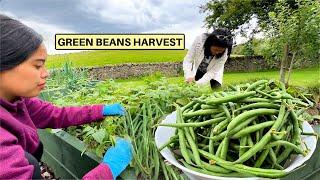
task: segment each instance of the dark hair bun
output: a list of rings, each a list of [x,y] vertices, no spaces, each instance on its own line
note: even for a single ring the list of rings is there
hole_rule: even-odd
[[[214,35],[218,40],[223,42],[224,43],[228,44],[228,46],[232,46],[233,42],[233,36],[230,30],[225,28],[218,28],[214,30],[211,34],[212,35]]]

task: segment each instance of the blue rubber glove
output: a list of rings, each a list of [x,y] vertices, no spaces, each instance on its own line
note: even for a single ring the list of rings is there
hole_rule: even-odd
[[[131,143],[127,140],[122,138],[118,138],[117,137],[115,146],[112,147],[108,149],[104,156],[103,161],[103,163],[107,164],[109,167],[112,173],[114,179],[116,179],[117,176],[121,174],[121,173],[129,164],[132,159],[132,147]]]
[[[104,116],[120,115],[122,116],[125,115],[125,110],[123,106],[118,103],[114,103],[116,104],[108,105],[104,105],[103,110],[103,112],[102,112]]]

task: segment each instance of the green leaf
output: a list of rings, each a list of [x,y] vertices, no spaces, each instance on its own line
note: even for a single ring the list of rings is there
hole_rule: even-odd
[[[189,101],[187,98],[179,98],[181,99],[177,99],[176,102],[178,104],[182,106],[186,105]]]
[[[96,151],[95,149],[96,153],[99,157],[103,157],[103,153],[104,154],[106,150],[105,149],[105,145],[104,144],[100,144],[96,149]]]
[[[90,126],[88,126],[84,128],[83,131],[84,132],[88,132],[93,130],[94,129]]]
[[[106,134],[106,130],[102,128],[103,129],[100,129],[96,132],[92,134],[92,136],[94,139],[95,140],[99,143],[102,144],[103,143],[103,139],[104,139]]]

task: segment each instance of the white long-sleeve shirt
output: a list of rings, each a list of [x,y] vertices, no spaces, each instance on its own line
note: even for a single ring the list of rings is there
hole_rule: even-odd
[[[191,47],[188,51],[184,59],[183,64],[184,75],[185,79],[192,77],[195,77],[198,68],[204,57],[204,44],[208,36],[207,34],[202,34],[198,36],[197,36],[193,43]],[[228,58],[228,50],[227,48],[223,55],[219,58],[214,57],[210,62],[207,68],[207,71],[202,78],[197,81],[196,80],[196,84],[201,85],[203,85],[207,83],[212,79],[216,80],[217,81],[221,84],[222,84],[223,78],[224,65],[226,61]]]

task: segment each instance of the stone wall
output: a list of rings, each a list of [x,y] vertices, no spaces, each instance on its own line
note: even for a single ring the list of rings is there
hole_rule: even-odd
[[[102,67],[96,67],[88,68],[90,77],[94,79],[102,80],[110,78],[116,79],[119,78],[140,77],[152,74],[156,72],[160,72],[166,76],[175,76],[183,74],[182,66],[182,62],[172,62],[168,63],[156,63],[136,64],[132,64],[110,65]],[[252,57],[233,57],[228,60],[225,65],[225,72],[243,72],[264,70],[268,70],[276,67],[278,65],[270,65],[264,60],[262,56],[254,56]]]
[[[279,66],[280,67],[279,65],[275,64],[268,64],[266,60],[261,56],[253,56],[249,57],[248,56],[244,57],[232,57],[229,59],[227,61],[225,65],[225,72],[242,72],[257,71],[274,69]]]
[[[152,74],[156,72],[160,72],[165,75],[168,76],[175,76],[179,75],[179,71],[181,74],[182,67],[182,63],[178,62],[180,63],[158,63],[136,64],[124,64],[111,66],[97,67],[89,68],[89,75],[91,78],[101,80],[111,78],[115,79],[120,78],[139,77],[148,75]]]

